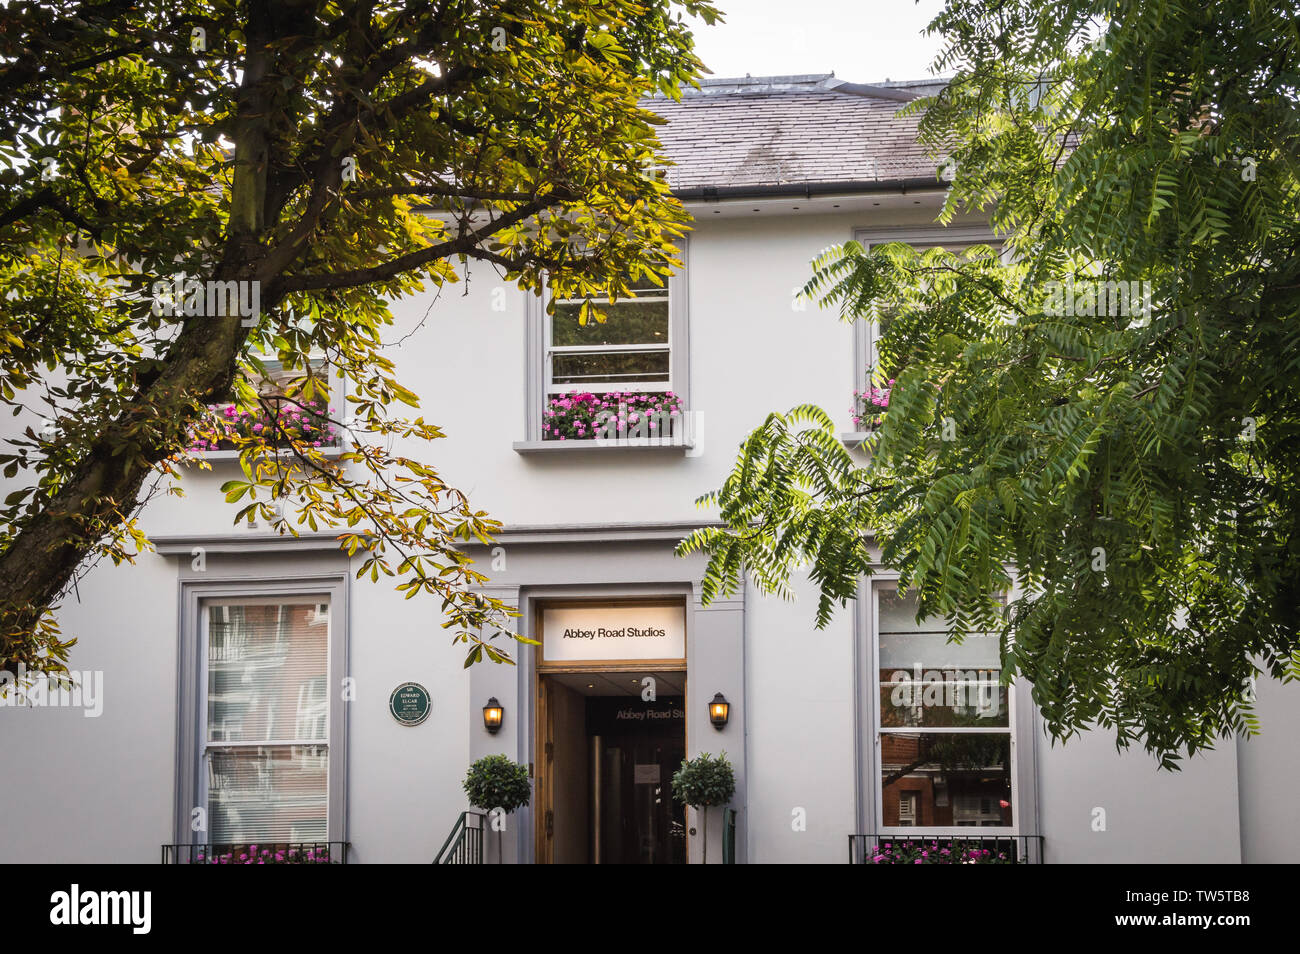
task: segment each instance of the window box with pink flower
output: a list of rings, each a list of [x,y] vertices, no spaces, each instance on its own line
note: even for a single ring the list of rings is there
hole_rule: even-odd
[[[542,416],[542,440],[538,442],[517,442],[514,448],[521,452],[625,448],[666,448],[689,449],[694,445],[690,417],[680,396],[671,391],[626,392],[622,391],[592,392],[571,391],[549,395]]]
[[[872,376],[869,370],[867,376],[868,385],[863,391],[853,391],[854,403],[851,409],[854,431],[841,436],[847,447],[868,450],[872,439],[883,424],[888,407],[894,379],[889,379],[884,387],[877,387],[871,383]]]

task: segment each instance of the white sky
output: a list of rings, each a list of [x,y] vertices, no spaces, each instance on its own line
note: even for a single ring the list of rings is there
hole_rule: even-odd
[[[929,78],[930,66],[940,47],[940,37],[923,35],[924,28],[943,7],[943,0],[712,0],[723,12],[725,22],[709,27],[697,21],[694,25],[697,53],[717,78],[834,72],[837,78],[862,83]]]

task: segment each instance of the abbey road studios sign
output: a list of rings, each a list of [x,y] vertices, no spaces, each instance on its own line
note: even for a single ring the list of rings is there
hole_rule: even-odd
[[[546,662],[654,659],[679,659],[685,657],[685,609],[681,606],[613,604],[601,607],[553,608],[543,610],[543,655]]]
[[[390,696],[390,711],[397,722],[407,726],[419,725],[428,717],[431,706],[430,698],[427,690],[418,683],[408,682],[396,687]]]

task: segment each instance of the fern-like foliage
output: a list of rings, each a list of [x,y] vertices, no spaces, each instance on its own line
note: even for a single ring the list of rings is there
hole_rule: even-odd
[[[951,0],[933,24],[949,40],[936,66],[957,76],[938,97],[915,104],[923,141],[958,167],[942,218],[980,211],[1003,238],[1006,255],[982,246],[961,253],[848,243],[818,255],[804,293],[849,320],[887,315],[878,371],[897,382],[865,467],[839,444],[831,419],[814,406],[773,414],[743,442],[735,470],[700,504],[718,509],[724,525],[695,532],[680,548],[709,555],[705,599],[730,591],[746,573],[762,591],[789,595],[794,569],[806,567],[821,590],[815,621],[821,627],[876,566],[896,567],[919,596],[921,613],[950,618],[956,632],[999,631],[1006,668],[1027,679],[1050,732],[1062,740],[1097,724],[1114,729],[1120,748],[1139,743],[1169,767],[1219,738],[1258,729],[1249,688],[1255,676],[1300,677],[1300,109],[1300,39],[1294,7],[1236,0],[1213,4]]]

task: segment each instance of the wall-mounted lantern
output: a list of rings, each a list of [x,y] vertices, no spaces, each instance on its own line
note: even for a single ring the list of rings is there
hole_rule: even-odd
[[[709,713],[710,721],[716,729],[720,730],[726,726],[729,718],[729,704],[723,695],[718,691],[709,705]]]
[[[501,727],[503,721],[504,709],[496,697],[491,697],[483,708],[483,723],[489,733],[496,734]]]

